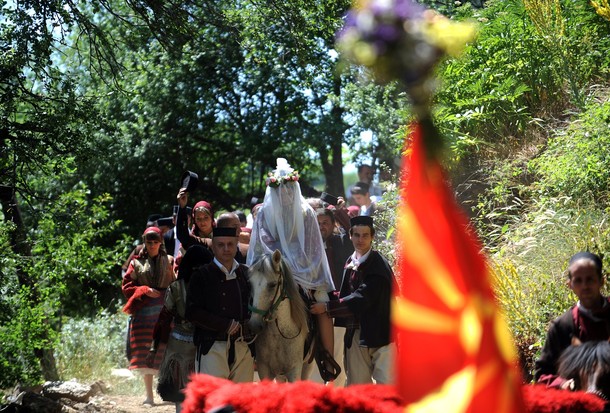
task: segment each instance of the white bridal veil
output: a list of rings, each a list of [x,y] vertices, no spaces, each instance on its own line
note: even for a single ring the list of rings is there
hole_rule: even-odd
[[[264,254],[272,254],[276,249],[280,250],[297,283],[306,289],[332,291],[334,288],[326,255],[315,212],[302,196],[297,178],[290,179],[294,174],[294,170],[284,158],[277,158],[277,165],[270,178],[276,180],[267,186],[263,204],[256,217],[253,227],[246,264],[251,265]]]

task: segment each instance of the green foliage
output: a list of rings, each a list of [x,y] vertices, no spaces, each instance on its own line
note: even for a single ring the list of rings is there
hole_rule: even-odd
[[[399,190],[398,186],[394,185],[385,192],[381,200],[377,204],[377,209],[375,213],[374,218],[376,233],[375,237],[376,241],[374,248],[378,250],[388,261],[393,267],[396,259],[395,253],[396,223],[399,200]]]
[[[102,245],[102,241],[116,228],[119,222],[110,220],[108,209],[110,199],[107,195],[90,199],[87,188],[81,184],[71,190],[46,199],[44,208],[39,209],[40,213],[30,217],[32,229],[28,234],[27,241],[31,246],[31,256],[17,255],[14,251],[11,238],[16,230],[12,223],[1,221],[0,258],[2,264],[0,305],[2,322],[0,329],[0,360],[0,386],[10,386],[16,382],[34,383],[39,379],[40,368],[37,364],[42,349],[52,349],[56,344],[61,314],[87,314],[96,312],[101,302],[108,298],[103,296],[104,290],[112,291],[112,296],[116,294],[118,280],[110,274],[119,262],[119,244],[109,247]],[[54,186],[33,178],[32,187],[45,186],[52,194]],[[31,206],[38,200],[33,197],[27,200]]]
[[[102,310],[95,317],[87,318],[68,318],[62,326],[60,334],[61,345],[56,347],[55,355],[59,372],[64,379],[75,378],[85,382],[89,382],[108,378],[112,369],[127,367],[127,360],[125,356],[127,316],[121,312],[111,312],[107,310]]]
[[[358,83],[347,83],[342,90],[342,105],[348,113],[357,115],[348,117],[349,129],[346,130],[346,139],[349,146],[352,158],[359,163],[370,163],[371,159],[380,163],[385,163],[389,166],[393,166],[393,160],[400,152],[404,143],[404,134],[401,129],[410,117],[408,97],[395,83],[383,87],[373,83],[362,81]],[[370,141],[364,142],[361,134],[367,131],[371,133]]]
[[[7,388],[17,382],[35,382],[39,375],[38,361],[31,350],[24,344],[30,340],[29,322],[32,318],[30,314],[36,310],[23,305],[28,289],[21,289],[16,281],[17,277],[18,265],[23,259],[12,253],[10,242],[10,235],[14,230],[14,225],[9,222],[0,221],[0,273],[0,388]],[[38,343],[32,342],[32,347]]]
[[[498,162],[484,169],[486,187],[483,193],[479,194],[477,202],[474,208],[476,214],[474,221],[487,249],[493,252],[503,242],[505,234],[512,225],[517,222],[524,210],[524,204],[530,199],[532,190],[528,184],[529,176],[526,161],[519,159],[508,159],[504,162]]]
[[[462,58],[449,60],[438,70],[441,86],[436,98],[435,118],[439,128],[448,141],[457,161],[470,153],[480,150],[482,146],[512,136],[521,136],[531,115],[528,98],[532,91],[533,83],[527,82],[528,78],[534,76],[531,72],[539,69],[539,63],[534,59],[538,45],[531,32],[520,16],[518,7],[514,1],[493,2],[489,7],[475,13],[481,24],[478,39],[467,48]],[[541,80],[537,72],[537,83]]]
[[[105,294],[116,294],[118,265],[120,265],[124,246],[120,243],[111,243],[111,234],[117,229],[121,222],[111,218],[109,208],[112,200],[108,194],[91,197],[89,189],[82,183],[77,183],[72,190],[66,191],[54,187],[55,178],[40,177],[32,180],[32,186],[40,190],[39,194],[45,194],[52,203],[40,207],[41,213],[30,216],[36,220],[30,223],[32,229],[28,235],[32,254],[27,271],[32,280],[36,280],[38,287],[49,291],[49,299],[58,301],[62,312],[69,314],[91,314],[96,312],[100,305],[107,305]]]
[[[476,10],[465,8],[464,16],[470,14],[480,22],[478,39],[469,46],[461,58],[446,61],[437,71],[441,85],[436,97],[435,117],[440,130],[447,139],[453,152],[453,159],[458,161],[478,152],[491,153],[496,144],[524,138],[530,124],[539,122],[541,116],[558,116],[572,104],[582,108],[587,98],[586,89],[590,83],[606,77],[610,60],[604,51],[608,48],[610,27],[592,12],[586,1],[575,1],[560,7],[554,24],[560,27],[542,32],[540,23],[534,24],[527,12],[535,14],[531,2],[526,10],[521,0],[489,1],[484,9]]]
[[[608,182],[610,182],[610,157],[608,153],[608,145],[610,145],[610,100],[606,96],[589,105],[583,113],[579,114],[567,128],[557,131],[553,137],[549,139],[548,146],[542,155],[531,163],[533,170],[541,176],[539,188],[541,194],[547,194],[551,196],[566,195],[576,199],[587,197],[591,197],[602,206],[607,206],[609,201]]]
[[[565,272],[569,258],[578,251],[589,251],[597,253],[604,257],[604,265],[606,269],[610,263],[608,252],[610,248],[610,226],[608,213],[595,208],[590,200],[581,200],[577,202],[567,197],[549,199],[540,203],[528,213],[522,215],[520,220],[515,220],[505,234],[502,248],[494,255],[493,264],[497,297],[506,314],[511,330],[515,336],[519,350],[529,371],[533,370],[533,359],[543,344],[548,323],[568,309],[577,300],[565,284],[566,279]]]

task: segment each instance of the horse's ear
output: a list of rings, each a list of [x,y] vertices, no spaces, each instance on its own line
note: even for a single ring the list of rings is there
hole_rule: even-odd
[[[582,341],[577,337],[576,336],[572,336],[571,341],[571,345],[574,346],[578,346],[582,345]]]
[[[282,258],[281,253],[280,251],[276,249],[273,253],[272,255],[272,259],[274,270],[277,272],[279,272],[281,268],[281,260]]]

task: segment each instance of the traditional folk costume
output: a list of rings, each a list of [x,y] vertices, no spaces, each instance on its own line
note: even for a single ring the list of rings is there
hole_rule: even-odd
[[[335,325],[346,327],[344,364],[347,376],[347,385],[368,383],[389,384],[393,383],[393,366],[396,349],[390,338],[390,304],[392,297],[392,290],[395,286],[394,274],[388,263],[380,253],[372,249],[357,260],[355,252],[347,261],[338,300],[331,300],[328,304],[328,314],[336,319]]]
[[[153,334],[153,341],[150,351],[154,353],[160,344],[167,344],[159,370],[159,375],[157,391],[163,400],[179,403],[184,400],[183,390],[187,384],[190,374],[195,371],[195,361],[196,349],[193,339],[195,327],[185,317],[186,296],[192,273],[195,269],[212,261],[213,256],[209,250],[198,244],[189,248],[181,261],[178,272],[178,279],[170,285],[165,294],[165,303],[157,321]]]
[[[246,263],[251,266],[264,255],[270,255],[276,250],[280,251],[296,282],[309,301],[326,302],[330,299],[328,294],[335,290],[324,248],[316,214],[306,200],[302,197],[298,181],[299,177],[298,172],[293,169],[284,158],[278,158],[276,169],[270,173],[266,181],[267,186],[263,203],[254,222]],[[324,352],[316,352],[326,358],[332,358],[333,346],[333,334],[332,321],[317,317],[318,332]],[[338,371],[332,367],[334,361],[326,361],[322,365],[318,363],[321,375],[327,381],[337,377]],[[320,360],[317,354],[316,359]]]
[[[243,326],[248,322],[250,314],[248,307],[251,291],[247,276],[247,267],[234,261],[231,268],[226,268],[215,258],[212,262],[199,268],[193,275],[190,282],[187,294],[186,318],[195,325],[194,343],[197,347],[196,364],[196,372],[232,380],[236,382],[246,382],[253,381],[254,369],[254,361],[247,343],[241,334],[231,337],[227,332],[233,320],[237,321]],[[235,236],[235,228],[215,228],[215,234],[224,230],[229,231]]]
[[[166,254],[163,248],[156,257],[148,256],[145,249],[131,261],[122,281],[122,291],[128,301],[122,310],[130,315],[129,333],[130,353],[130,364],[129,369],[137,370],[143,374],[155,374],[159,367],[164,348],[160,348],[152,366],[148,367],[146,363],[146,358],[148,354],[154,327],[164,303],[164,295],[167,288],[175,279],[175,275],[172,269],[171,257]],[[157,290],[161,293],[159,297],[153,298],[146,294],[151,288]],[[162,239],[158,228],[152,227],[145,230],[144,235],[152,231],[158,231],[159,239]]]

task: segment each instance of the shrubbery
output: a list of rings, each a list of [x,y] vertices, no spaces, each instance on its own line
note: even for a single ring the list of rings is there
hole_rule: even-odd
[[[121,312],[112,312],[105,310],[98,313],[95,317],[87,318],[68,318],[63,325],[60,333],[61,339],[61,345],[56,347],[55,354],[59,371],[60,370],[63,378],[70,378],[74,377],[84,381],[93,381],[101,379],[100,375],[109,375],[112,369],[121,368],[127,368],[128,364],[125,354],[126,345],[127,315]]]
[[[30,248],[32,255],[19,255],[13,252],[12,237],[17,229],[12,223],[0,222],[0,260],[2,267],[0,274],[0,310],[0,388],[11,386],[16,383],[31,384],[38,382],[42,377],[53,378],[56,374],[52,351],[57,346],[62,316],[90,314],[100,307],[100,299],[102,288],[111,288],[118,292],[119,279],[110,275],[119,261],[120,244],[108,247],[102,245],[102,240],[117,227],[118,222],[109,219],[108,205],[111,199],[107,195],[93,199],[89,199],[87,189],[78,184],[73,190],[64,192],[54,197],[53,204],[38,209],[43,213],[36,215],[26,241]],[[52,181],[48,186],[50,192],[53,187]]]
[[[566,129],[558,130],[548,142],[548,148],[542,153],[540,157],[532,162],[532,167],[541,176],[540,183],[540,191],[542,195],[556,196],[561,194],[572,197],[576,201],[586,202],[588,200],[597,203],[599,208],[609,204],[610,162],[610,102],[609,96],[603,96],[591,103],[583,113],[575,117]]]

